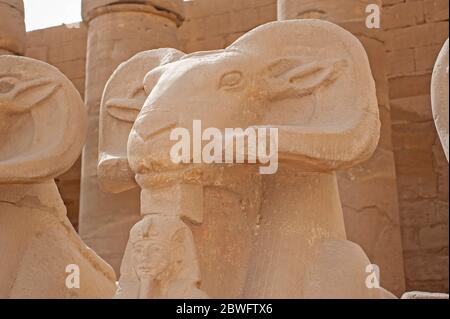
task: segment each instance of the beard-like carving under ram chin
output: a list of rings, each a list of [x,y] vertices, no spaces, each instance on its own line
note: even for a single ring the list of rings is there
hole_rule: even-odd
[[[116,145],[116,152],[126,156],[131,169],[122,180],[115,170],[103,169],[101,156],[99,175],[109,189],[108,180],[114,180],[111,191],[129,187],[133,176],[141,188],[141,212],[143,219],[133,228],[122,265],[117,298],[229,297],[342,298],[389,298],[394,297],[382,288],[368,287],[366,270],[370,262],[360,247],[346,240],[342,210],[334,170],[351,167],[369,158],[377,146],[380,126],[375,88],[366,53],[358,40],[345,30],[331,23],[315,20],[302,20],[270,23],[254,29],[223,50],[188,54],[168,49],[142,53],[120,66],[107,85],[104,92],[113,92],[123,88],[123,94],[114,94],[114,101],[122,101],[121,107],[105,94],[102,103],[102,122],[119,121],[130,124],[120,134],[102,131],[104,140],[128,140],[127,149],[124,142]],[[279,169],[275,175],[262,176],[255,165],[173,163],[170,157],[171,146],[170,133],[173,128],[185,128],[191,133],[193,120],[200,120],[203,127],[212,127],[222,131],[226,128],[277,128],[279,132]],[[133,75],[142,79],[146,100],[139,99],[140,106],[129,107],[135,99],[132,89],[122,80]]]

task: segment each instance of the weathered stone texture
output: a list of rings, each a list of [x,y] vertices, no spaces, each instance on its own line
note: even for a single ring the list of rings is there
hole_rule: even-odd
[[[338,24],[358,37],[367,52],[376,86],[381,123],[381,138],[376,152],[368,162],[345,171],[340,172],[338,181],[345,218],[347,238],[362,246],[372,262],[380,267],[382,285],[399,296],[404,292],[404,278],[403,263],[395,168],[391,136],[391,121],[387,72],[387,59],[385,50],[384,31],[366,28],[365,21],[367,16],[366,5],[374,3],[380,5],[381,1],[363,1],[341,0],[338,6],[334,0],[305,0],[293,1],[286,0],[278,2],[279,17],[286,18],[318,18],[330,21]]]
[[[175,34],[168,36],[158,35],[161,42],[157,42],[150,28],[147,33],[151,41],[147,43],[142,39],[134,38],[123,44],[127,49],[120,53],[118,39],[126,37],[121,33],[111,34],[109,50],[100,49],[96,51],[94,45],[99,38],[92,38],[91,45],[91,52],[98,55],[98,62],[93,63],[90,68],[107,68],[102,78],[91,79],[96,83],[89,86],[95,88],[95,100],[99,103],[101,92],[107,79],[117,64],[122,62],[137,52],[155,47],[176,46],[188,52],[193,51],[222,48],[229,44],[241,35],[257,26],[276,19],[276,0],[242,1],[201,0],[185,3],[186,18],[183,25],[178,31],[179,44],[171,40]],[[29,32],[27,36],[27,46],[26,55],[49,63],[59,68],[74,84],[82,96],[85,94],[87,35],[87,25],[82,23],[78,25],[56,27]],[[68,211],[68,216],[76,228],[78,228],[79,213],[80,183],[81,160],[78,160],[70,171],[56,179],[57,184]],[[96,34],[103,37],[107,37],[105,30],[109,24],[104,17],[96,17],[93,22],[97,25],[104,25]],[[105,54],[110,51],[114,53],[114,63],[106,63]],[[139,16],[139,12],[127,12],[126,18],[132,20]],[[120,21],[117,12],[106,14],[115,20],[116,26]],[[110,216],[110,221],[105,221],[105,225],[117,223],[116,218]],[[101,255],[106,256],[101,251],[108,249],[103,245],[99,248]],[[120,255],[115,262],[116,270],[120,262]],[[135,214],[131,214],[130,227],[133,223]],[[124,236],[129,236],[127,231]]]
[[[246,32],[262,24],[276,20],[276,0],[259,0],[255,1],[243,0],[198,0],[194,1],[185,2],[185,11],[186,19],[179,31],[179,37],[185,52],[191,52],[224,48]]]
[[[147,216],[133,228],[123,262],[120,285],[124,294],[142,297],[174,297],[180,292],[189,297],[198,296],[198,286],[211,297],[278,298],[376,297],[377,291],[366,286],[366,268],[370,262],[360,247],[345,240],[344,220],[334,170],[355,165],[369,158],[377,146],[380,133],[378,106],[369,63],[364,49],[355,37],[334,24],[318,20],[293,20],[267,24],[257,28],[224,50],[186,56],[177,62],[155,70],[167,73],[160,76],[129,134],[127,152],[128,162],[141,189],[141,214]],[[159,127],[190,127],[194,119],[201,119],[206,125],[217,128],[238,127],[243,129],[268,125],[279,129],[279,153],[285,155],[275,175],[262,176],[250,165],[196,165],[175,164],[169,157],[170,143],[166,143],[170,131]],[[195,245],[188,245],[190,233],[177,240],[178,249],[163,239],[174,231],[181,232],[180,218],[191,224]],[[197,192],[200,202],[212,204],[211,210],[201,213],[187,198]],[[130,82],[122,80],[116,88],[111,80],[104,95],[106,100]],[[239,86],[228,82],[229,69],[239,74]],[[141,248],[142,240],[161,251],[161,258],[150,250]],[[148,292],[144,289],[147,281],[159,283],[160,289]],[[151,261],[142,273],[139,264],[143,257]],[[241,170],[233,178],[228,178],[227,170]],[[199,277],[199,269],[204,285],[192,285]],[[316,63],[321,64],[326,73],[316,72]],[[146,58],[153,61],[157,53],[151,51]],[[305,109],[315,114],[311,118],[305,119]],[[176,249],[192,256],[186,260]],[[202,190],[215,189],[217,196]],[[225,199],[226,194],[233,194],[234,200]],[[236,185],[244,186],[245,190],[235,190]],[[216,81],[218,73],[224,75],[220,81]],[[244,154],[248,151],[240,147],[239,153]],[[196,248],[199,259],[191,252]],[[328,60],[331,51],[335,60]],[[132,67],[133,62],[120,68]],[[250,194],[255,200],[246,201]],[[135,236],[148,233],[146,238]],[[380,252],[387,245],[380,245]]]
[[[392,136],[396,161],[397,179],[405,264],[406,285],[408,290],[416,290],[438,292],[448,292],[448,271],[449,267],[448,252],[448,166],[433,121],[430,96],[431,74],[439,52],[448,35],[448,0],[385,0],[383,26],[387,33],[387,50],[389,62],[389,77],[392,125]]]
[[[153,13],[151,6],[140,4],[117,4],[95,16],[89,21],[88,32],[86,67],[86,85],[85,100],[88,110],[88,139],[82,155],[82,172],[80,202],[80,225],[79,229],[81,238],[112,266],[118,272],[131,226],[139,219],[139,191],[135,189],[119,194],[109,194],[104,192],[99,188],[97,176],[99,126],[99,111],[102,94],[107,81],[117,66],[139,52],[164,47],[178,47],[177,34],[177,25],[172,19]]]
[[[164,47],[174,47],[189,51],[196,51],[223,47],[245,32],[276,17],[275,0],[267,1],[208,1],[185,2],[185,20],[183,26],[177,30],[175,22],[168,17],[160,16],[151,10],[151,1],[144,1],[137,4],[122,4],[111,6],[110,10],[102,8],[100,13],[92,15],[86,13],[86,6],[84,17],[90,20],[89,25],[87,68],[86,101],[89,110],[90,124],[88,141],[83,156],[83,166],[80,208],[80,233],[83,239],[118,270],[130,229],[139,216],[139,198],[137,189],[120,194],[110,195],[98,190],[96,170],[97,166],[98,110],[103,90],[107,80],[119,63],[123,62],[140,51]],[[230,18],[220,26],[215,16],[221,13]],[[217,43],[217,32],[229,25],[222,36],[223,42]],[[257,13],[250,24],[248,16]],[[267,14],[267,6],[270,6],[271,14]],[[206,19],[209,19],[209,24],[204,24]],[[249,22],[247,26],[241,26],[245,22]],[[208,29],[208,33],[200,33]],[[115,1],[102,1],[106,3]]]
[[[45,29],[32,31],[27,33],[27,43],[26,56],[46,62],[57,67],[63,74],[69,78],[82,96],[84,96],[85,84],[86,44],[87,28],[83,23],[66,26],[61,26]],[[57,185],[62,198],[67,209],[67,214],[69,219],[76,229],[78,229],[80,186],[81,159],[79,159],[69,171],[55,179]]]
[[[392,120],[392,127],[385,125],[381,143],[387,150],[394,149],[395,167],[389,166],[390,158],[386,153],[375,154],[373,161],[390,167],[377,177],[381,185],[388,188],[390,193],[398,192],[407,290],[437,291],[442,292],[448,291],[448,166],[433,123],[430,101],[431,73],[439,51],[448,35],[448,0],[383,0],[382,26],[385,31],[386,62],[381,62],[382,54],[373,55],[372,59],[387,66],[389,83],[378,78],[385,72],[374,72],[379,89],[380,113],[383,124]],[[184,2],[185,20],[178,32],[178,48],[188,52],[224,48],[242,34],[259,25],[276,20],[277,16],[276,0],[196,0]],[[80,92],[84,94],[85,80],[86,27],[80,24],[80,28],[69,29],[64,26],[31,32],[27,36],[27,55],[55,65],[70,78]],[[366,249],[372,259],[383,250],[388,255],[386,241],[382,240],[376,245],[372,244],[378,240],[364,232],[365,227],[357,227],[363,220],[374,229],[374,233],[385,234],[388,239],[393,229],[384,227],[392,222],[392,215],[384,212],[396,209],[394,204],[374,193],[370,199],[383,204],[364,208],[366,218],[361,217],[360,210],[350,205],[346,206],[347,216],[352,216],[355,221],[354,227],[347,221],[348,234]],[[119,54],[119,34],[110,36],[111,47],[93,52],[99,55],[96,63],[89,68],[105,71],[101,78],[92,78],[95,98],[87,104],[98,105],[104,83],[116,65],[138,51],[149,47],[145,45],[130,49],[126,55]],[[76,225],[78,219],[79,175],[81,162],[77,161],[73,169],[57,179],[58,186],[68,210],[71,221]],[[379,41],[368,36],[360,36],[369,52],[381,52]],[[341,183],[342,202],[357,202],[357,195],[345,191],[346,186]],[[397,190],[386,186],[386,176],[396,175]],[[365,171],[352,170],[349,176],[349,183]],[[0,54],[16,53],[17,49],[5,49],[0,47]],[[114,54],[114,62],[104,58],[107,52]],[[366,190],[372,182],[368,181],[357,186]],[[0,5],[18,2],[10,0],[0,0]],[[169,43],[161,43],[160,46],[174,46]],[[110,222],[114,223],[114,217],[110,217]],[[389,98],[386,91],[389,85]]]
[[[22,0],[0,0],[0,55],[7,54],[23,55],[25,50],[25,40],[26,36],[24,18],[24,6]]]

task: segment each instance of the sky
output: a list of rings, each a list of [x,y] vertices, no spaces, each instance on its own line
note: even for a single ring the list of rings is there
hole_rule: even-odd
[[[25,22],[27,31],[29,31],[46,28],[63,24],[70,24],[75,22],[79,22],[82,20],[81,15],[81,0],[24,0],[25,10]]]

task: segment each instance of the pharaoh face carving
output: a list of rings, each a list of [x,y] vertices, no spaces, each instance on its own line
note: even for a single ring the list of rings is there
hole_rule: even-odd
[[[163,232],[161,228],[158,229],[157,224],[158,222],[150,218],[146,218],[132,228],[130,237],[130,241],[133,247],[132,250],[132,262],[139,278],[147,278],[156,279],[162,275],[166,271],[170,261],[170,237],[167,236],[167,232]]]
[[[147,215],[131,229],[129,243],[130,255],[124,258],[123,270],[127,274],[131,272],[136,275],[139,282],[140,296],[144,298],[153,297],[160,298],[166,296],[190,296],[205,297],[204,293],[198,289],[200,276],[193,238],[190,230],[177,216]],[[126,284],[128,279],[126,276],[121,278],[122,284]]]
[[[338,26],[322,21],[304,20],[269,23],[248,33],[225,50],[182,55],[149,69],[145,76],[139,71],[147,97],[137,117],[135,108],[106,101],[124,101],[120,94],[109,99],[107,93],[114,86],[112,81],[120,81],[113,76],[107,86],[102,104],[102,111],[111,119],[129,123],[136,117],[128,138],[126,158],[141,189],[141,197],[143,220],[134,226],[122,267],[121,285],[126,296],[129,290],[143,297],[180,296],[206,296],[199,288],[200,279],[199,266],[192,234],[182,218],[188,215],[186,197],[181,195],[157,196],[161,190],[178,191],[176,185],[188,184],[193,181],[202,189],[211,171],[188,170],[192,164],[176,164],[169,158],[173,144],[170,137],[173,128],[184,128],[193,136],[193,121],[201,120],[203,127],[222,131],[228,128],[278,128],[280,159],[295,162],[301,168],[323,172],[352,166],[367,159],[375,149],[378,142],[380,125],[374,84],[366,54],[360,42],[352,35]],[[336,188],[334,174],[318,174],[324,185],[332,184],[331,189]],[[148,51],[135,68],[152,59],[163,51]],[[101,158],[99,168],[106,178],[117,178],[101,168],[106,162]],[[133,59],[123,65],[124,74],[133,70]],[[126,92],[125,98],[132,101],[134,89]],[[202,221],[191,211],[191,221]],[[122,142],[117,148],[124,154]],[[334,194],[331,206],[337,203]]]

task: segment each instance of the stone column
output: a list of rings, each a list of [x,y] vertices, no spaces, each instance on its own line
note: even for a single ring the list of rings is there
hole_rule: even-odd
[[[100,191],[97,179],[99,109],[103,90],[107,81],[118,65],[141,51],[165,47],[171,47],[178,48],[177,27],[181,24],[183,1],[163,0],[142,1],[110,0],[83,0],[83,18],[88,24],[88,33],[85,100],[88,110],[89,125],[87,142],[83,152],[82,161],[82,167],[80,205],[80,220],[79,231],[83,240],[112,266],[118,274],[122,257],[129,235],[130,228],[140,219],[139,190],[137,189],[118,194],[108,194]]]
[[[278,20],[312,18],[323,19],[338,24],[355,35],[361,41],[367,52],[376,84],[380,115],[382,124],[380,144],[377,150],[370,161],[339,174],[339,187],[344,212],[347,235],[348,239],[357,243],[364,249],[372,262],[380,267],[380,274],[382,286],[399,296],[404,292],[405,286],[401,237],[394,156],[392,146],[388,80],[386,71],[387,67],[383,32],[382,29],[370,29],[366,27],[366,21],[368,14],[365,8],[370,4],[377,4],[381,11],[382,7],[381,0],[278,0]]]
[[[22,0],[0,0],[0,55],[10,54],[15,55],[23,55],[25,51],[25,40],[26,36],[24,18],[24,6]]]

